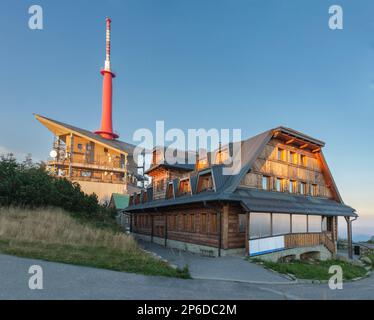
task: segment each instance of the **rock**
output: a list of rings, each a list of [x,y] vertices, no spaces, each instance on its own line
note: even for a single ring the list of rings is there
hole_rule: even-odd
[[[364,263],[362,261],[358,260],[354,260],[350,263],[352,263],[352,265],[363,267],[364,267]]]
[[[370,265],[372,264],[372,260],[368,257],[366,256],[364,256],[360,258],[361,261],[366,264]]]
[[[336,259],[340,261],[347,262],[349,262],[349,260],[347,256],[341,255],[336,255]]]

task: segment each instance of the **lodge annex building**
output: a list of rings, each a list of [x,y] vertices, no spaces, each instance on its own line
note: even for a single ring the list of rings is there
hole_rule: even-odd
[[[337,248],[337,225],[339,216],[344,217],[347,223],[348,239],[352,244],[351,222],[357,217],[355,210],[344,204],[324,157],[322,150],[325,144],[321,141],[289,128],[278,127],[241,142],[240,171],[237,175],[224,175],[222,170],[226,159],[230,156],[236,161],[232,145],[224,146],[202,158],[198,158],[195,165],[185,164],[169,164],[165,161],[163,149],[155,148],[153,152],[153,162],[147,173],[152,179],[152,186],[130,196],[130,205],[125,210],[130,222],[130,230],[136,237],[168,246],[203,254],[215,256],[230,254],[246,254],[272,260],[309,257],[328,259],[335,255]],[[348,253],[352,254],[352,245]]]

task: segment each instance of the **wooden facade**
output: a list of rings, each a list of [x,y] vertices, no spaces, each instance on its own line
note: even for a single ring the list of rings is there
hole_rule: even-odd
[[[135,235],[148,235],[152,241],[166,245],[172,244],[189,249],[205,251],[209,248],[216,250],[217,254],[243,251],[247,254],[264,254],[268,252],[251,246],[274,246],[274,250],[278,248],[286,253],[298,248],[319,248],[323,246],[332,257],[336,252],[337,234],[337,216],[355,216],[354,209],[344,205],[326,163],[321,151],[324,143],[289,129],[280,127],[248,140],[242,143],[242,149],[253,153],[242,157],[247,163],[242,163],[242,168],[248,168],[247,171],[240,171],[240,179],[230,179],[219,174],[216,165],[225,165],[229,158],[229,146],[197,160],[193,168],[169,165],[162,162],[162,156],[154,150],[153,162],[148,172],[152,179],[152,198],[142,202],[140,193],[131,197],[128,212],[133,215],[131,230]],[[258,235],[252,230],[257,222],[251,218],[253,214],[263,214],[266,224],[257,226],[260,232]],[[274,225],[273,216],[277,215],[289,221],[289,226],[285,225],[283,231],[275,230],[280,226]],[[238,181],[236,186],[231,186],[227,181]],[[245,190],[256,190],[256,193],[248,193],[248,199]]]

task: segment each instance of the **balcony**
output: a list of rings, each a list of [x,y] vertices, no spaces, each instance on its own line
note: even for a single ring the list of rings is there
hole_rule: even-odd
[[[125,173],[127,170],[124,164],[121,164],[119,160],[107,161],[89,161],[85,160],[79,161],[78,159],[74,159],[71,161],[67,158],[68,159],[56,160],[50,160],[46,163],[50,166],[60,166],[62,167],[71,165],[74,168],[88,169],[95,170],[107,171],[121,173]]]

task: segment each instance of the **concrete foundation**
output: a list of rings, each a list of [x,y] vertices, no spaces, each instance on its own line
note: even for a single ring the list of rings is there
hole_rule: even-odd
[[[179,250],[186,251],[206,256],[218,257],[219,253],[218,248],[214,247],[196,244],[174,240],[168,239],[166,241],[166,246],[170,248],[174,248]],[[245,252],[245,248],[237,248],[233,249],[221,249],[221,256],[234,255],[240,255],[244,256]],[[131,233],[135,239],[140,239],[144,241],[150,241],[152,240],[150,235],[141,234],[137,233]],[[152,242],[160,245],[165,246],[165,239],[163,238],[153,236],[153,240]]]
[[[289,258],[291,260],[293,259],[297,260],[311,258],[321,260],[328,260],[332,258],[332,254],[326,247],[322,245],[317,245],[319,246],[293,248],[255,256],[257,258],[268,261],[277,262],[280,260]]]

